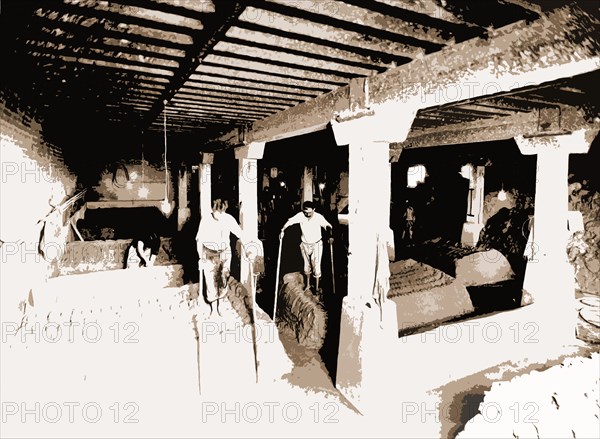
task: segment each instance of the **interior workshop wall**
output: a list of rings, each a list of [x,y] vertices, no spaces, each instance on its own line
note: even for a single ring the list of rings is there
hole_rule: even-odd
[[[61,148],[48,142],[44,137],[42,125],[31,112],[22,110],[3,97],[0,97],[0,168],[1,172],[0,197],[0,252],[1,304],[3,320],[17,318],[25,312],[25,308],[41,298],[51,264],[40,253],[40,239],[45,220],[55,216],[52,236],[46,236],[46,245],[56,250],[68,241],[69,227],[64,225],[62,214],[52,209],[76,193],[77,178],[65,164]]]
[[[128,160],[111,163],[102,170],[97,183],[92,189],[98,194],[98,201],[118,200],[118,201],[152,200],[162,200],[165,196],[165,176],[164,165],[149,164],[148,161],[134,160]],[[174,195],[174,189],[172,181],[171,172],[168,173],[168,191],[169,199],[172,200]]]

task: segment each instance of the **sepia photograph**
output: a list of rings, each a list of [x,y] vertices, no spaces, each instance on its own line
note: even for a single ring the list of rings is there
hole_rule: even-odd
[[[600,0],[0,0],[0,438],[297,438],[600,439]]]

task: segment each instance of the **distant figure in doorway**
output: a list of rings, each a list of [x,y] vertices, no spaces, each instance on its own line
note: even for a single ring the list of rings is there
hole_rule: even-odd
[[[202,216],[196,237],[197,248],[199,257],[199,268],[204,275],[207,287],[206,300],[209,304],[212,313],[212,305],[216,300],[217,306],[217,312],[220,316],[219,307],[219,301],[226,296],[231,264],[232,252],[230,241],[230,234],[234,235],[242,241],[242,245],[246,248],[246,239],[240,226],[233,216],[227,213],[228,201],[220,198],[214,198],[212,202],[212,211]],[[253,257],[246,252],[248,258]],[[200,283],[200,291],[202,291],[202,283]]]
[[[149,267],[154,265],[160,248],[160,239],[156,233],[149,233],[132,240],[132,241],[128,248],[126,255],[125,268],[127,269],[132,268]]]
[[[302,232],[301,239],[300,248],[304,263],[305,285],[307,289],[310,285],[310,275],[313,274],[315,279],[315,289],[319,293],[319,280],[321,276],[321,262],[323,250],[323,246],[321,236],[321,228],[327,229],[329,243],[333,243],[332,230],[332,225],[320,214],[314,210],[314,204],[310,201],[305,201],[302,206],[302,211],[288,219],[284,225],[280,233],[280,239],[283,239],[286,228],[295,224],[299,224]]]
[[[413,241],[413,233],[416,217],[414,209],[407,201],[406,209],[403,215],[404,225],[402,233],[402,241]]]

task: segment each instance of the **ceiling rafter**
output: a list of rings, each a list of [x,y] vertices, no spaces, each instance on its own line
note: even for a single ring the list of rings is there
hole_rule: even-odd
[[[329,85],[336,87],[347,83],[347,81],[338,80],[338,81],[331,80],[310,78],[304,76],[294,75],[290,72],[286,73],[281,73],[272,71],[261,70],[251,67],[243,67],[233,64],[221,64],[223,63],[208,60],[204,60],[201,66],[206,66],[219,67],[235,71],[267,75],[276,78],[304,81],[308,83],[312,83],[318,86]]]
[[[374,11],[432,28],[440,29],[446,32],[445,36],[448,40],[453,38],[457,43],[472,38],[486,36],[486,30],[478,25],[473,24],[458,19],[442,7],[440,3],[433,0],[422,1],[417,2],[407,0],[403,2],[399,2],[395,0],[384,1],[368,0],[344,0],[345,3],[361,6]],[[430,3],[429,5],[423,3]]]
[[[307,12],[322,15],[329,18],[337,19],[376,29],[384,29],[390,34],[426,42],[435,45],[446,45],[454,37],[443,27],[427,25],[414,19],[405,17],[400,19],[393,14],[384,14],[370,7],[372,5],[365,2],[359,3],[347,1],[339,2],[314,2],[310,0],[289,2],[285,0],[267,0],[268,2],[292,7]]]
[[[212,14],[211,19],[206,22],[203,30],[198,32],[193,35],[194,41],[194,49],[188,51],[184,60],[181,62],[179,70],[163,93],[161,101],[157,102],[154,106],[147,114],[145,118],[146,125],[150,123],[159,115],[163,108],[163,102],[169,102],[177,92],[194,72],[206,54],[216,45],[218,41],[225,33],[232,23],[243,11],[243,7],[240,2],[234,1],[223,2],[215,3],[215,12]]]
[[[341,77],[345,79],[362,76],[358,74],[349,73],[332,68],[315,67],[308,65],[300,65],[274,59],[268,59],[262,58],[260,62],[265,66],[269,65],[289,69],[306,71],[325,75],[329,75],[333,77]],[[226,58],[232,58],[236,60],[245,61],[252,63],[256,63],[258,58],[250,55],[246,55],[241,53],[229,51],[213,50],[210,55],[219,56]]]
[[[70,57],[102,61],[106,61],[110,63],[121,64],[142,67],[150,69],[157,69],[157,72],[161,70],[164,72],[159,76],[170,76],[179,68],[175,65],[167,65],[150,62],[145,59],[143,60],[121,55],[117,52],[111,51],[104,52],[98,49],[87,47],[76,47],[70,46],[60,47],[34,46],[37,52],[50,56],[56,56],[63,59]]]
[[[249,104],[230,102],[215,100],[199,100],[195,101],[185,100],[179,100],[173,103],[174,106],[184,106],[188,108],[190,112],[195,109],[219,111],[228,110],[236,110],[261,116],[277,113],[280,109],[269,107],[258,106],[254,104]]]
[[[123,27],[119,28],[117,24],[109,21],[98,21],[86,26],[71,22],[53,20],[47,17],[42,17],[35,15],[30,19],[34,22],[37,21],[41,24],[50,28],[64,30],[75,35],[80,35],[80,41],[85,44],[88,38],[95,36],[144,44],[148,44],[178,50],[186,50],[190,45],[168,39],[161,39],[158,34],[154,36],[141,35],[140,33],[129,32]]]
[[[415,57],[401,56],[381,50],[375,50],[368,48],[330,40],[300,33],[294,30],[294,27],[284,30],[279,29],[248,21],[242,22],[237,20],[235,27],[273,35],[281,37],[294,39],[303,42],[308,42],[349,52],[359,54],[372,59],[374,63],[380,62],[397,65],[404,64],[409,62]]]
[[[187,94],[197,96],[218,96],[239,97],[244,98],[248,96],[247,93],[237,90],[226,90],[221,87],[217,88],[203,87],[191,87],[191,84],[186,83],[186,85],[180,89],[178,94]],[[300,99],[295,99],[284,97],[266,95],[267,91],[263,91],[262,93],[254,93],[253,96],[259,101],[271,101],[281,103],[287,105],[294,105],[304,100]]]
[[[539,14],[520,6],[499,0],[492,2],[474,2],[470,0],[444,0],[444,10],[449,12],[457,17],[463,22],[470,23],[485,29],[493,29],[502,27],[516,21],[523,19],[528,21],[532,21],[540,18]],[[564,1],[561,4],[556,6],[564,5]]]
[[[282,47],[251,41],[247,41],[242,39],[226,36],[221,41],[247,47],[256,48],[277,53],[284,53],[312,59],[325,61],[335,64],[345,65],[362,69],[367,69],[373,71],[380,72],[384,71],[388,68],[374,64],[370,64],[342,58],[325,55],[321,53],[304,51],[286,47]]]
[[[291,105],[286,105],[271,103],[269,103],[250,97],[242,99],[234,98],[233,97],[229,98],[216,95],[199,95],[186,93],[182,93],[177,97],[185,98],[193,102],[204,102],[225,103],[233,105],[242,106],[255,107],[259,105],[264,108],[271,108],[275,110],[282,110],[289,107]]]
[[[187,1],[189,5],[197,5],[197,8],[188,8],[164,1],[150,0],[126,0],[127,5],[135,6],[143,8],[148,8],[170,14],[197,20],[202,20],[215,11],[215,6],[212,0]]]
[[[467,48],[475,44],[485,45],[503,31],[497,28],[503,24],[533,19],[546,14],[546,0],[488,0],[486,5],[468,0],[341,0],[335,2],[271,0],[226,1],[206,0],[59,0],[3,0],[1,33],[6,44],[0,51],[17,68],[7,72],[0,91],[5,95],[13,89],[36,106],[54,122],[89,119],[84,125],[106,130],[113,122],[131,133],[162,127],[161,113],[167,100],[167,112],[176,120],[180,130],[192,133],[201,129],[207,140],[218,138],[223,132],[255,120],[262,127],[284,110],[310,107],[311,100],[344,99],[345,86],[369,76],[369,89],[384,87],[377,77],[397,78],[392,72],[406,68],[410,75],[419,69],[416,59],[429,59],[432,52],[462,44]],[[588,105],[587,85],[567,81],[547,89],[540,86],[419,111],[415,126],[429,127],[533,112],[545,105]],[[575,18],[583,27],[592,28],[589,9]],[[576,45],[584,37],[574,35]]]
[[[304,79],[292,78],[266,73],[261,71],[257,72],[233,66],[224,66],[209,62],[203,61],[194,74],[190,76],[191,80],[203,76],[209,76],[212,78],[220,78],[230,80],[240,80],[252,82],[256,84],[264,84],[270,86],[289,88],[294,90],[305,91],[312,93],[319,92],[328,92],[335,88],[338,84],[328,84],[321,82],[317,82]],[[285,80],[285,82],[281,82],[281,78]]]
[[[166,23],[157,19],[145,18],[139,14],[125,14],[112,9],[123,8],[128,7],[124,4],[122,5],[112,2],[93,2],[89,3],[82,1],[72,4],[63,2],[59,6],[54,3],[49,3],[48,7],[56,7],[47,10],[49,14],[56,13],[62,16],[68,14],[74,16],[83,16],[89,19],[105,20],[115,23],[125,23],[128,25],[136,25],[145,28],[176,34],[188,35],[198,28],[193,28]],[[208,19],[208,17],[203,17],[203,19]]]
[[[573,5],[565,5],[544,14],[532,25],[525,20],[519,20],[499,29],[486,41],[475,39],[456,45],[450,45],[437,53],[425,55],[423,62],[413,62],[371,77],[368,81],[356,80],[345,86],[267,118],[249,127],[244,133],[248,142],[273,141],[325,128],[333,120],[355,110],[356,103],[367,102],[371,108],[389,108],[401,99],[418,108],[440,107],[439,98],[435,91],[452,84],[463,84],[467,81],[480,81],[494,82],[500,90],[509,90],[515,93],[526,91],[523,84],[529,84],[533,87],[565,80],[565,70],[572,76],[589,74],[598,70],[598,46],[597,23],[585,12]],[[214,138],[214,142],[224,145],[236,138],[237,128]],[[489,89],[476,89],[469,92],[473,98],[485,98],[491,94]],[[423,84],[424,65],[428,66],[428,92],[424,94],[419,85]],[[444,96],[445,102],[456,104],[465,100],[462,96]],[[500,69],[495,65],[500,61],[511,69]],[[554,54],[551,58],[546,53]]]
[[[40,45],[46,42],[51,42],[59,45],[62,44],[68,46],[85,46],[92,48],[103,49],[107,51],[116,51],[149,57],[162,58],[166,60],[178,61],[185,55],[184,51],[151,44],[138,43],[134,43],[127,40],[103,37],[94,37],[89,35],[85,37],[77,33],[66,32],[59,36],[46,27],[43,27],[40,33],[32,36],[23,42],[27,45],[30,44]]]
[[[372,27],[330,16],[326,16],[307,10],[296,9],[292,6],[281,3],[275,3],[265,0],[247,0],[248,5],[264,10],[273,12],[290,17],[297,17],[315,23],[323,25],[333,26],[340,29],[365,35],[371,35],[380,39],[398,43],[414,48],[422,49],[429,53],[440,49],[444,44],[438,43],[434,43],[417,38],[392,32],[385,29]]]
[[[214,77],[213,80],[197,79],[190,79],[185,83],[185,87],[194,87],[204,89],[210,89],[217,88],[225,90],[230,89],[236,91],[244,92],[245,94],[258,92],[261,93],[268,93],[273,96],[277,95],[283,98],[287,98],[291,100],[302,101],[318,95],[315,93],[303,93],[290,87],[287,89],[283,87],[270,87],[260,86],[260,83],[252,83],[252,84],[246,81],[217,82]]]
[[[223,41],[235,41],[241,44],[263,46],[269,49],[278,51],[302,54],[310,54],[329,59],[337,60],[337,62],[352,63],[357,66],[369,66],[373,68],[388,69],[392,63],[384,63],[373,59],[369,57],[355,52],[313,42],[300,40],[279,35],[273,35],[241,28],[233,25],[226,34]]]

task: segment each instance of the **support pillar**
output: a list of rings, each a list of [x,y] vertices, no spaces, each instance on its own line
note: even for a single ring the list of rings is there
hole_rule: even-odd
[[[214,154],[210,153],[201,153],[201,162],[199,168],[199,178],[200,208],[201,217],[206,213],[212,211],[211,198],[211,190],[212,186],[211,177],[211,168],[214,158]]]
[[[461,243],[467,245],[476,246],[478,242],[480,233],[484,226],[483,219],[484,197],[484,180],[485,166],[473,166],[471,178],[473,182],[473,195],[469,194],[470,198],[472,195],[471,204],[471,208],[472,216],[467,215],[465,223],[464,222],[461,238]]]
[[[313,201],[313,168],[309,166],[305,166],[304,169],[302,179],[302,195],[301,200],[303,204],[306,201]]]
[[[389,227],[391,186],[390,143],[405,141],[417,111],[409,111],[404,104],[398,103],[391,112],[370,114],[340,122],[332,120],[332,127],[338,145],[349,145],[349,216],[348,295],[343,299],[336,381],[336,387],[364,414],[378,410],[382,393],[386,392],[388,376],[381,368],[385,363],[385,370],[395,370],[395,366],[399,366],[398,331],[396,305],[392,300],[384,300],[381,309],[374,299],[376,274],[385,274],[387,286],[384,296],[389,292],[389,261],[385,249],[389,239],[393,244],[393,236]],[[378,239],[385,245],[382,252],[378,246]],[[377,263],[382,271],[376,271]]]
[[[178,191],[178,210],[177,223],[178,231],[181,231],[186,222],[190,218],[191,214],[190,210],[188,206],[188,189],[189,175],[187,167],[182,167],[179,172]]]
[[[263,258],[263,251],[262,244],[258,237],[258,164],[258,160],[263,158],[265,143],[261,142],[238,147],[235,151],[235,156],[238,160],[240,219],[240,224],[247,241],[247,247],[253,247],[253,254],[260,258]],[[243,250],[241,256],[240,281],[250,292],[251,288],[251,278],[253,270],[250,262],[254,263],[256,261],[248,261]]]
[[[568,262],[567,253],[568,227],[568,185],[569,153],[587,153],[598,130],[581,129],[570,134],[525,138],[521,136],[514,138],[522,154],[528,155],[537,154],[537,167],[532,245],[533,255],[526,268],[524,287],[534,305],[539,310],[540,326],[545,341],[568,342],[574,340],[576,324],[574,267]]]

